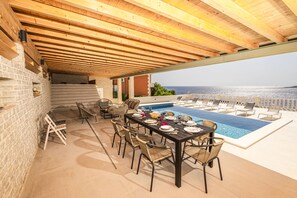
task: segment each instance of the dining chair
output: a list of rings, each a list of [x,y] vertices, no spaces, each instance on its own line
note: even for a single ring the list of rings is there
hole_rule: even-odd
[[[199,144],[197,145],[201,145],[202,144],[204,139],[210,137],[210,133],[214,133],[215,132],[217,128],[217,124],[214,122],[210,120],[199,120],[195,122],[198,124],[200,124],[207,127],[212,128],[212,131],[211,132],[197,137],[192,140],[194,140]]]
[[[54,132],[59,138],[63,143],[65,146],[66,144],[66,138],[63,133],[63,132],[61,131],[66,129],[66,124],[64,124],[56,125],[54,121],[50,118],[50,116],[46,114],[44,120],[46,121],[48,125],[46,135],[44,147],[43,149],[45,150],[47,145],[49,134]]]
[[[177,116],[177,118],[179,121],[183,121],[186,122],[192,120],[192,117],[188,115],[183,115],[185,114]]]
[[[176,114],[174,112],[170,111],[164,111],[166,112],[162,112],[161,115],[163,117],[169,116],[173,116]]]
[[[187,159],[191,157],[200,163],[203,167],[204,180],[205,188],[205,193],[209,192],[208,191],[207,189],[206,170],[206,166],[215,159],[217,159],[218,163],[219,171],[220,175],[220,179],[223,180],[220,162],[220,160],[218,156],[222,146],[224,142],[224,138],[211,137],[213,138],[206,138],[204,139],[202,144],[200,145],[187,145],[184,150],[182,158],[183,160]],[[186,155],[190,156],[184,159],[184,154],[188,154]],[[209,142],[212,140],[212,143]]]
[[[135,152],[136,149],[140,149],[140,146],[138,140],[136,138],[137,134],[139,137],[139,138],[146,142],[153,142],[152,136],[145,134],[139,134],[133,129],[129,128],[124,128],[125,140],[124,148],[122,158],[126,157],[125,156],[125,154],[127,142],[129,146],[130,145],[133,151],[132,157],[131,168],[132,170],[133,168]]]
[[[137,136],[136,135],[136,139],[138,140],[140,146],[141,152],[139,159],[137,170],[137,175],[139,172],[140,164],[142,156],[143,156],[151,163],[152,167],[152,171],[150,188],[150,192],[152,192],[153,185],[153,181],[155,169],[155,163],[157,163],[169,158],[172,157],[174,164],[174,158],[173,153],[171,148],[166,146],[159,146],[151,144],[143,140]]]
[[[122,139],[125,138],[125,129],[124,125],[120,122],[115,121],[117,120],[112,119],[111,122],[113,126],[114,130],[114,133],[112,143],[112,148],[114,145],[115,138],[117,135],[120,139],[120,141],[118,151],[118,155],[120,155],[120,152],[122,143]]]

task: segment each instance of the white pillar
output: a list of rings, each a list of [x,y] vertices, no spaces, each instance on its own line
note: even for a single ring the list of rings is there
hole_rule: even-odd
[[[117,79],[118,93],[118,103],[122,103],[122,82],[121,78],[119,78]]]
[[[129,98],[132,98],[130,99],[134,98],[134,76],[130,76],[132,77],[129,77]]]

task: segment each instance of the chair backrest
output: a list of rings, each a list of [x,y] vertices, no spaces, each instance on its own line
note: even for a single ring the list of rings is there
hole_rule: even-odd
[[[123,125],[116,121],[112,119],[111,122],[113,126],[115,133],[119,134],[119,131],[121,131],[125,129],[125,127]]]
[[[196,98],[193,99],[192,102],[195,103],[200,99],[196,97]]]
[[[247,102],[244,107],[246,109],[251,109],[252,110],[254,108],[255,104],[254,102]]]
[[[149,149],[147,144],[148,143],[142,140],[137,136],[136,137],[136,138],[139,143],[142,154],[144,154],[151,162],[152,160]]]
[[[82,104],[84,103],[76,102],[77,107],[78,107],[79,112],[80,116],[79,114],[80,118],[84,119],[82,118],[87,118],[87,113],[86,115],[87,112],[83,110],[86,109],[84,105]]]
[[[57,121],[54,116],[52,112],[50,110],[47,114],[51,119],[52,121],[56,122]]]
[[[269,105],[268,112],[279,113],[280,109],[280,107],[275,105],[271,105],[270,107]]]
[[[46,114],[44,120],[45,118],[45,120],[49,125],[50,126],[53,128],[57,127],[56,126],[55,122],[52,120],[48,114]]]
[[[122,104],[116,107],[117,106],[113,106],[109,108],[109,112],[114,115],[118,115],[121,120],[125,119],[124,118],[124,114],[127,113],[128,109],[128,105],[124,103],[122,103]]]
[[[213,105],[219,105],[220,101],[221,100],[214,100],[213,103]]]
[[[112,101],[106,98],[103,98],[99,99],[97,103],[98,103],[100,109],[104,109],[105,107],[105,109],[110,106],[112,105]]]
[[[214,137],[216,138],[211,138],[208,140],[212,139],[213,141],[213,143],[212,144],[208,144],[208,147],[212,146],[211,147],[210,156],[209,154],[207,162],[212,160],[217,157],[219,153],[224,142],[224,139],[222,138],[218,138]],[[209,150],[208,148],[207,150]]]
[[[201,146],[205,149],[200,149],[197,155],[199,160],[202,164],[205,164],[211,161],[218,156],[219,153],[224,142],[224,139],[222,138],[212,137],[214,138],[206,138],[202,141],[204,142],[203,145],[205,146]],[[213,141],[210,145],[210,141],[212,139]]]
[[[233,107],[238,103],[235,101],[230,101],[227,103],[227,107]]]
[[[136,146],[133,141],[132,139],[132,135],[130,130],[126,128],[124,128],[125,138],[125,140],[129,142],[131,145],[135,147]]]
[[[187,115],[180,115],[176,117],[178,118],[177,119],[181,121],[185,121],[186,122],[192,120],[192,117]]]
[[[128,99],[126,100],[125,101],[126,105],[127,104],[129,109],[137,110],[140,103],[140,100],[136,99]]]
[[[174,112],[168,111],[164,111],[166,112],[162,112],[161,115],[162,117],[169,116],[174,116],[175,115]]]
[[[201,123],[202,125],[213,129],[213,133],[217,128],[217,124],[214,122],[210,120],[200,120],[198,121],[197,122],[197,123]]]

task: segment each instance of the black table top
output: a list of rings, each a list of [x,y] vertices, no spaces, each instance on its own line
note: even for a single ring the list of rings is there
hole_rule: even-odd
[[[196,133],[190,133],[185,131],[184,128],[187,127],[180,123],[175,123],[174,121],[168,120],[163,119],[162,121],[156,119],[158,121],[157,124],[150,124],[143,122],[147,119],[153,119],[148,115],[139,118],[133,116],[133,113],[130,114],[125,114],[125,118],[132,120],[137,123],[165,137],[170,140],[174,141],[175,142],[183,142],[196,137],[199,136],[209,133],[213,131],[214,130],[210,128],[199,124],[196,126],[202,129],[200,132]],[[169,132],[165,132],[159,129],[162,125],[162,122],[164,122],[169,125],[173,127],[177,133],[178,134],[172,134]]]

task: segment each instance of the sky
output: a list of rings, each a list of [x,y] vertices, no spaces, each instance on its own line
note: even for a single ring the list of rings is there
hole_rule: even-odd
[[[157,82],[164,86],[297,86],[297,52],[292,53],[283,54],[251,59],[211,65],[181,70],[152,74],[152,82]]]

